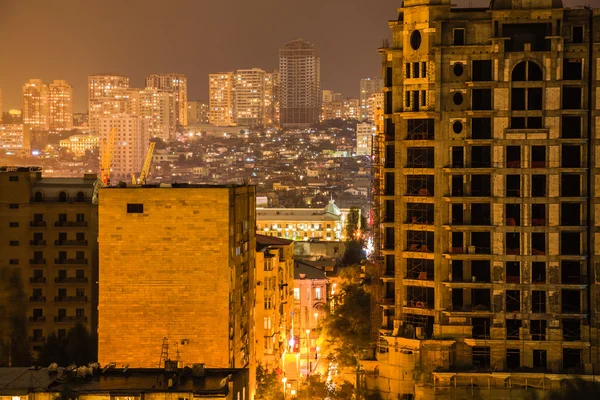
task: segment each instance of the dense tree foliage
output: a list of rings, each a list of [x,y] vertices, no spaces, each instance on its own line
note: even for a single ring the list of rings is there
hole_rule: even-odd
[[[360,220],[359,208],[353,207],[348,215],[346,223],[346,249],[342,261],[342,265],[346,266],[360,263],[364,258],[364,240],[359,226]]]
[[[25,308],[26,300],[19,270],[15,268],[0,268],[0,366],[5,367],[30,366],[31,356],[29,350],[29,346],[27,337],[25,315]]]
[[[49,335],[45,343],[40,352],[38,364],[45,366],[55,363],[61,366],[66,366],[72,364],[79,365],[86,365],[91,362],[97,361],[96,352],[96,341],[90,334],[85,326],[81,324],[78,324],[68,331],[66,338],[62,340],[58,338],[53,334]]]
[[[284,400],[283,384],[277,375],[275,371],[268,371],[262,364],[258,364],[256,371],[256,380],[257,384],[256,389],[256,394],[255,398],[258,400]]]

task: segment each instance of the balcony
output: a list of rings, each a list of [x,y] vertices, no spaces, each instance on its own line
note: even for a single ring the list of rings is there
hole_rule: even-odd
[[[73,247],[82,246],[87,246],[88,242],[87,240],[55,240],[55,246],[75,246]]]
[[[30,240],[30,246],[35,247],[41,247],[46,246],[46,240]]]
[[[385,297],[381,299],[381,305],[388,306],[393,306],[395,302],[395,298],[393,297]]]
[[[87,296],[55,296],[55,302],[87,302]]]
[[[44,277],[32,277],[29,279],[30,283],[35,284],[45,284],[46,282],[46,278]]]
[[[41,336],[36,336],[38,337],[29,337],[29,341],[33,343],[44,343],[45,341],[45,337]]]
[[[87,284],[88,282],[88,278],[84,277],[58,277],[54,279],[55,283],[65,283],[70,284],[68,283],[81,284]]]
[[[66,227],[64,228],[74,227],[83,228],[88,226],[88,225],[87,221],[56,221],[54,225],[56,226],[54,227]]]
[[[57,316],[53,318],[55,322],[66,323],[78,323],[76,322],[86,323],[87,321],[87,317],[85,316]]]
[[[46,222],[44,221],[31,221],[30,223],[30,227],[33,228],[45,228],[46,226]]]
[[[44,322],[46,321],[46,317],[44,316],[30,316],[29,318],[29,322]]]
[[[46,265],[46,259],[41,258],[37,259],[38,258],[34,259],[30,259],[30,264],[33,265]]]
[[[55,264],[60,265],[85,265],[89,264],[87,259],[82,259],[76,258],[74,259],[55,259]]]
[[[30,296],[30,302],[46,302],[46,297],[44,296]]]

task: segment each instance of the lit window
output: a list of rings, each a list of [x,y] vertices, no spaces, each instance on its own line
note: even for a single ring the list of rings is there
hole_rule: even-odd
[[[315,299],[317,300],[321,300],[321,288],[316,288],[315,291]]]
[[[294,288],[293,296],[295,300],[300,300],[300,289],[298,288]]]

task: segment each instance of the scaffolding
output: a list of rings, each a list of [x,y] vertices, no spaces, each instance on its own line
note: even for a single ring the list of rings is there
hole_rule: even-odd
[[[371,258],[371,262],[374,268],[373,284],[372,286],[374,302],[372,302],[371,323],[371,342],[377,345],[379,341],[380,335],[379,331],[382,324],[382,319],[381,300],[383,296],[381,279],[384,266],[382,252],[381,252],[383,244],[382,235],[382,190],[384,161],[382,155],[382,150],[384,137],[378,128],[374,137],[373,135],[371,146],[371,172],[372,182],[370,200],[371,208],[371,212],[373,251]]]

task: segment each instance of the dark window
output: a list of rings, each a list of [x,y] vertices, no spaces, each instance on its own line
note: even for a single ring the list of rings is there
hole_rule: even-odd
[[[11,203],[10,205],[9,203],[9,208],[12,209],[17,209],[19,208],[19,204],[17,204]]]
[[[581,178],[579,174],[575,174],[563,173],[561,176],[561,197],[581,197]]]
[[[521,189],[520,175],[506,175],[506,197],[519,197],[521,196],[521,192],[520,187]]]
[[[581,255],[580,253],[581,237],[580,232],[576,232],[562,231],[561,234],[561,253],[564,255]]]
[[[562,312],[565,313],[577,313],[577,314],[581,313],[581,292],[578,290],[562,289],[561,293],[562,303]]]
[[[78,192],[76,198],[77,202],[84,202],[85,200],[85,194],[82,192]]]
[[[582,366],[581,361],[581,349],[569,348],[563,348],[563,356],[562,354],[563,367],[566,371],[564,372],[584,372],[580,370]]]
[[[38,191],[34,194],[34,202],[42,202],[43,200],[43,196],[42,192]]]
[[[492,110],[492,93],[491,89],[472,89],[472,110]]]
[[[563,86],[562,97],[562,109],[582,109],[582,88],[575,86]]]
[[[544,146],[531,146],[531,168],[545,168],[546,164],[546,147]]]
[[[454,29],[453,32],[453,44],[461,46],[465,44],[465,30],[461,28],[459,29]]]
[[[475,368],[490,368],[490,347],[486,346],[487,347],[472,347],[472,363]]]
[[[471,196],[488,197],[491,195],[491,175],[471,175]]]
[[[519,319],[507,319],[505,320],[506,326],[506,332],[507,340],[519,340],[520,338],[520,329],[522,326],[522,321]]]
[[[19,177],[17,176],[9,176],[9,181],[14,182],[19,181]]]
[[[562,145],[561,166],[564,168],[581,168],[581,149],[579,145],[568,145],[564,144],[566,145]]]
[[[453,72],[455,76],[460,77],[464,72],[464,68],[463,64],[459,63],[455,63],[453,67]]]
[[[452,196],[456,197],[460,197],[463,196],[464,192],[463,176],[461,175],[453,175],[452,178],[451,182],[451,186]]]
[[[471,225],[491,225],[491,207],[489,203],[471,203]]]
[[[414,79],[415,78],[419,78],[420,76],[419,62],[413,62],[412,67],[412,71]]]
[[[532,283],[545,283],[546,279],[546,267],[545,262],[532,262]]]
[[[520,283],[520,272],[521,274],[520,262],[512,261],[511,262],[507,262],[505,263],[506,275],[506,283],[516,283],[516,284]]]
[[[143,204],[134,204],[128,203],[127,206],[127,213],[143,213],[144,211],[144,209]]]
[[[506,167],[509,168],[520,168],[521,166],[521,147],[519,146],[507,146],[506,149]]]
[[[492,60],[472,60],[472,81],[493,81],[492,64]]]
[[[535,232],[531,234],[531,245],[532,255],[545,255],[546,251],[546,242],[545,233]]]
[[[506,226],[521,226],[521,204],[505,204],[506,212]]]
[[[393,72],[392,67],[386,67],[386,87],[392,87],[393,83],[392,76],[393,78]]]
[[[577,116],[562,116],[562,119],[561,126],[562,124],[561,135],[562,138],[581,138],[581,117]]]
[[[464,147],[460,146],[454,146],[456,147],[452,147],[452,168],[464,168]]]
[[[489,318],[472,318],[472,334],[473,338],[490,338],[490,327],[491,323]]]
[[[577,203],[563,202],[561,205],[561,226],[581,226],[581,204]]]
[[[14,228],[19,227],[19,222],[9,222],[9,226],[10,228]]]
[[[507,231],[505,240],[506,246],[506,254],[509,255],[519,255],[520,253],[520,234],[517,232],[508,232]]]
[[[491,167],[491,146],[472,146],[471,151],[471,168],[487,168]]]
[[[502,24],[502,35],[510,39],[505,42],[505,52],[524,52],[526,48],[525,45],[529,43],[530,51],[550,51],[550,40],[546,38],[552,34],[552,23],[519,23],[517,24]]]
[[[405,78],[407,79],[411,78],[411,63],[406,63],[405,72]]]
[[[507,349],[506,352],[506,365],[508,370],[515,370],[521,367],[521,364],[520,349],[516,348],[512,349]]]
[[[19,246],[19,241],[11,241],[9,242],[10,246]]]
[[[424,78],[428,77],[427,76],[427,63],[425,62],[421,62],[421,76]]]
[[[59,194],[58,201],[61,202],[66,202],[67,200],[67,196],[66,192],[62,191]]]
[[[521,308],[521,294],[520,290],[506,290],[506,312],[520,312]]]
[[[19,264],[19,260],[17,259],[10,259],[9,261],[9,265],[17,265]]]
[[[531,320],[530,323],[530,329],[531,339],[534,340],[540,340],[545,341],[546,339],[546,333],[547,321],[545,320]]]
[[[472,118],[471,123],[471,135],[473,139],[491,139],[491,118]]]
[[[575,43],[583,43],[583,39],[584,33],[583,26],[573,26],[572,29],[572,42]]]
[[[582,59],[569,59],[565,58],[563,61],[563,80],[582,80]]]
[[[545,204],[532,204],[531,206],[531,210],[532,226],[546,226],[546,209]]]
[[[536,368],[541,368],[546,369],[547,367],[547,354],[546,350],[533,350],[533,367]]]

